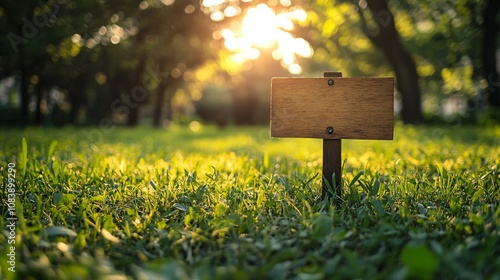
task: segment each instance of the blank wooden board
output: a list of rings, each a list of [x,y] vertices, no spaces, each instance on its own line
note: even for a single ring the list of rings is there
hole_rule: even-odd
[[[272,78],[271,87],[271,137],[280,137],[313,138],[334,139],[370,139],[389,140],[393,139],[394,99],[394,78],[350,78],[328,77],[326,78]],[[327,133],[327,127],[333,127],[334,131],[331,135]],[[329,80],[333,80],[333,85],[329,85]]]

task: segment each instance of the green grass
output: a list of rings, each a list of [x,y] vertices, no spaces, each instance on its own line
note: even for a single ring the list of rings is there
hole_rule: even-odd
[[[4,234],[0,236],[0,278],[45,279],[355,279],[500,279],[500,127],[424,127],[420,128],[396,126],[394,141],[343,141],[343,201],[339,207],[321,198],[321,139],[270,139],[268,127],[222,129],[207,127],[196,133],[186,128],[176,127],[166,130],[116,128],[111,131],[87,128],[3,130],[0,134],[1,213],[7,213],[8,162],[16,163],[17,189],[16,274],[7,271],[7,220],[0,219]]]

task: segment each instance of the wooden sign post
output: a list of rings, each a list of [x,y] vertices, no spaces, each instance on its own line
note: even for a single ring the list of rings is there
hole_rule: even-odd
[[[341,139],[358,139],[393,140],[393,134],[394,78],[342,78],[341,72],[325,72],[323,78],[272,78],[271,87],[271,137],[318,138],[323,138],[323,179],[322,194],[323,198],[333,194],[340,198],[342,193],[341,168],[342,161],[341,152]]]

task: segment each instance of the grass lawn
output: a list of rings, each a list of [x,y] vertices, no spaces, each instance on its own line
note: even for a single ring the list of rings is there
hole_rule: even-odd
[[[321,139],[270,139],[268,127],[218,129],[204,126],[196,133],[180,126],[165,130],[116,128],[112,129],[85,128],[6,130],[0,132],[1,226],[3,233],[0,237],[0,278],[39,279],[418,279],[500,279],[500,127],[395,127],[395,141],[343,140],[343,203],[338,207],[321,199]],[[15,253],[15,273],[9,270],[11,253]],[[15,205],[9,202],[9,188],[16,191]],[[15,235],[11,238],[11,226],[9,218],[16,218]],[[9,204],[16,214],[10,217]]]

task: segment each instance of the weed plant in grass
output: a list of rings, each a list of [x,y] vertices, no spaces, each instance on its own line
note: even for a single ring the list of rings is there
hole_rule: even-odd
[[[9,130],[0,133],[1,213],[7,214],[8,163],[16,163],[17,180],[16,273],[8,272],[8,243],[7,219],[1,219],[0,252],[1,278],[42,279],[319,279],[500,279],[500,127],[475,128],[415,127],[396,126],[394,141],[344,141],[343,198],[339,207],[321,198],[321,140],[270,139],[268,128],[230,128],[222,130],[207,126],[195,133],[186,128],[174,127],[164,130],[115,128],[111,133],[77,128]],[[89,131],[99,136],[89,141]]]

